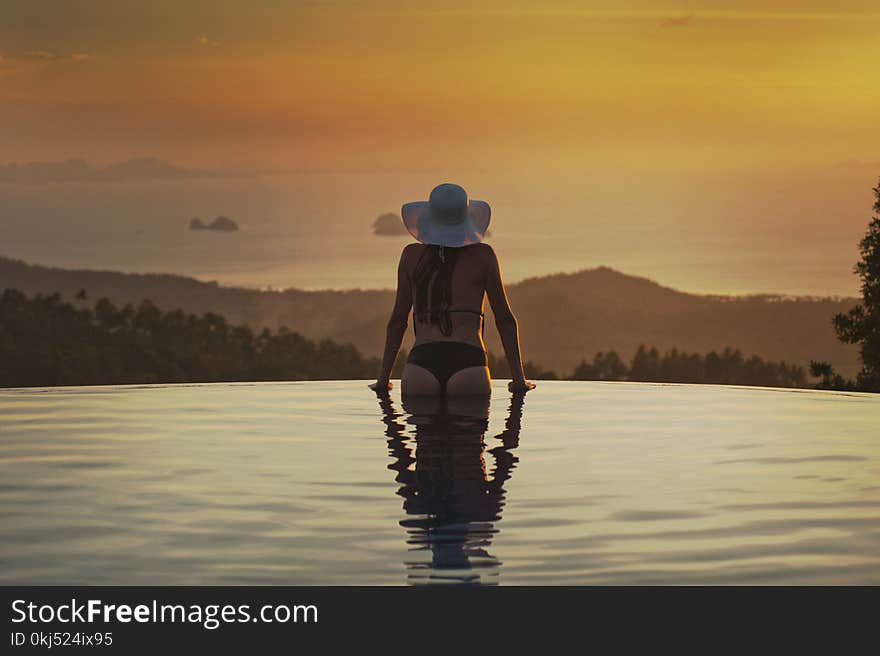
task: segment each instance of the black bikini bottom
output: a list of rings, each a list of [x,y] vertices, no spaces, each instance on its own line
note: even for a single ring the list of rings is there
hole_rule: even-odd
[[[427,369],[436,377],[440,384],[442,393],[446,392],[446,384],[451,376],[462,369],[469,367],[484,367],[488,365],[487,356],[484,350],[477,346],[461,342],[449,341],[435,341],[433,342],[426,342],[413,347],[408,356],[407,362]]]

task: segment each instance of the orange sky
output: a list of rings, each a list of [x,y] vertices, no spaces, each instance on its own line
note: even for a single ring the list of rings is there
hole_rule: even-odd
[[[4,0],[0,16],[0,116],[3,120],[4,160],[81,154],[96,161],[150,152],[191,161],[224,159],[337,166],[341,161],[420,168],[460,157],[478,146],[512,164],[535,156],[584,160],[608,157],[662,160],[665,166],[748,166],[757,155],[777,166],[880,158],[880,86],[875,81],[880,52],[880,6],[875,2],[734,1],[548,2],[455,2],[436,2],[433,12],[414,2],[210,2],[87,0],[65,3],[36,0]]]
[[[100,164],[141,156],[161,157],[183,165],[333,171],[370,170],[420,172],[465,183],[491,175],[494,198],[546,187],[548,196],[617,180],[643,180],[646,193],[667,187],[711,206],[719,181],[730,175],[744,196],[770,175],[788,202],[775,229],[800,222],[798,207],[838,196],[852,199],[839,216],[827,218],[845,230],[839,265],[849,271],[855,244],[868,218],[870,187],[880,171],[880,4],[875,0],[602,1],[598,2],[498,0],[433,2],[378,1],[102,0],[2,0],[0,12],[0,162],[81,158]],[[576,198],[548,206],[557,216],[570,215],[580,206]],[[803,227],[818,249],[825,237],[813,230],[820,219],[810,215]],[[661,194],[643,201],[662,214]],[[747,229],[762,229],[760,216]],[[713,221],[707,216],[682,221]]]

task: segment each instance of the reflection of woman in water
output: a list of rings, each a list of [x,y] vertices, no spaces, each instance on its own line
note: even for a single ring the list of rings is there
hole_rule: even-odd
[[[508,303],[497,258],[491,246],[483,243],[490,219],[489,205],[483,201],[469,200],[463,188],[453,184],[441,184],[431,192],[429,201],[408,203],[402,207],[403,222],[409,231],[420,243],[406,245],[399,261],[396,301],[388,324],[383,360],[377,382],[370,385],[377,393],[391,388],[390,374],[407,327],[409,313],[412,307],[415,339],[402,375],[402,394],[407,395],[488,395],[491,390],[483,332],[484,327],[483,304],[484,294],[488,296],[511,371],[510,391],[526,391],[535,387],[524,378],[517,322]]]
[[[518,459],[510,452],[518,446],[524,396],[521,392],[512,398],[505,430],[494,438],[499,444],[487,450],[495,466],[487,471],[485,434],[488,429],[488,397],[404,397],[403,406],[408,419],[395,411],[389,395],[380,395],[379,401],[382,408],[392,463],[389,468],[397,472],[396,480],[401,486],[398,492],[404,499],[403,507],[408,517],[400,522],[408,531],[408,543],[414,551],[431,550],[431,560],[406,562],[410,581],[415,584],[441,582],[486,583],[481,577],[501,565],[488,551],[505,501],[505,485]],[[414,426],[414,436],[407,437],[405,422]]]

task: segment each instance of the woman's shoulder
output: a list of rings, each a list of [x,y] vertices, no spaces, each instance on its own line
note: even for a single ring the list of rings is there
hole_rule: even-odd
[[[484,242],[475,244],[464,247],[464,249],[470,252],[469,260],[477,267],[481,270],[486,272],[491,271],[497,267],[497,257],[492,247],[488,244]]]
[[[401,252],[401,261],[407,261],[416,258],[421,254],[426,247],[425,245],[419,242],[412,242],[404,246]]]
[[[497,256],[491,245],[485,242],[481,242],[472,246],[481,257],[485,261],[490,264],[497,260]]]
[[[419,242],[412,242],[404,246],[401,252],[400,259],[400,266],[408,271],[412,271],[415,267],[426,247]]]
[[[420,242],[412,242],[404,246],[401,253],[401,260],[405,261],[416,261],[424,252],[428,246]],[[485,242],[464,246],[463,249],[473,252],[481,258],[491,262],[497,257],[491,245]]]

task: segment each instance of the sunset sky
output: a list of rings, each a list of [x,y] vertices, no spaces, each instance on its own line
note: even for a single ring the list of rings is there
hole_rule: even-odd
[[[151,155],[185,166],[344,173],[363,171],[425,175],[416,190],[424,198],[433,179],[484,185],[474,196],[511,199],[530,191],[559,226],[590,220],[578,211],[589,204],[590,189],[612,190],[624,213],[605,221],[644,219],[649,210],[663,226],[731,220],[688,214],[691,201],[702,208],[731,202],[719,189],[741,198],[772,196],[772,218],[749,213],[745,231],[772,224],[779,233],[804,227],[804,257],[836,247],[839,281],[827,286],[819,272],[814,288],[845,293],[856,242],[869,216],[870,187],[880,173],[880,5],[875,0],[593,1],[470,0],[466,2],[165,0],[0,0],[0,162],[57,161],[78,156],[97,165]],[[673,215],[667,211],[669,197],[691,199]],[[835,227],[840,242],[829,246],[825,228]],[[700,288],[683,272],[673,282]],[[381,209],[397,209],[397,197],[390,196]],[[320,184],[329,190],[339,183],[326,178]]]

